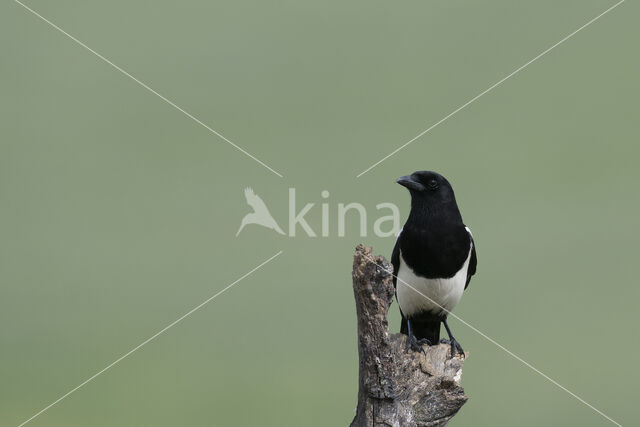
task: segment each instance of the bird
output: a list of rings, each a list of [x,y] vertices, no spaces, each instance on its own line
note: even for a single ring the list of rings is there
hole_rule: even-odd
[[[238,236],[244,227],[249,224],[257,224],[274,230],[280,234],[284,235],[285,234],[272,216],[263,200],[248,186],[244,191],[245,197],[248,205],[253,208],[253,212],[246,215],[242,219],[240,227],[235,235]]]
[[[470,230],[463,222],[451,184],[445,177],[433,171],[417,171],[409,175],[400,177],[395,181],[408,189],[411,197],[411,209],[407,220],[397,237],[392,254],[393,280],[397,300],[402,318],[401,323],[401,333],[408,335],[408,348],[415,352],[424,351],[424,345],[450,344],[452,358],[458,353],[464,357],[464,350],[454,337],[447,322],[447,316],[460,300],[477,268],[477,259],[475,243]],[[440,341],[440,326],[442,322],[450,339]]]

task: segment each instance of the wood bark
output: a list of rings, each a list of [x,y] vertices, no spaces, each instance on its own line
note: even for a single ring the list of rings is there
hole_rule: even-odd
[[[464,358],[460,356],[451,358],[450,346],[445,344],[424,347],[425,353],[408,351],[406,334],[388,334],[387,313],[394,297],[394,290],[392,278],[393,267],[383,256],[372,256],[372,248],[359,245],[356,249],[352,272],[358,324],[359,380],[358,403],[355,417],[351,423],[351,427],[390,426],[426,426],[433,427],[445,426],[467,400],[460,382]]]

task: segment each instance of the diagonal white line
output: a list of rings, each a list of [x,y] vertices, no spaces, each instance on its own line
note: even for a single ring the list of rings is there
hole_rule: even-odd
[[[626,0],[621,0],[609,8],[577,29],[518,68],[474,97],[472,98],[414,137],[357,175],[357,179],[384,161],[397,153],[459,112],[478,99],[521,71],[531,64],[545,55],[555,48],[569,39],[579,32],[593,23],[603,16],[622,4]]]
[[[202,307],[256,271],[283,253],[283,251],[280,251],[263,262],[227,286],[174,321],[148,338],[138,345],[124,354],[102,369],[48,405],[17,426],[22,427],[76,391],[87,384],[106,371],[148,343],[153,340]]]
[[[230,140],[220,133],[164,96],[159,93],[146,84],[135,77],[108,59],[73,36],[20,1],[16,0],[13,1],[31,13],[93,54],[147,90],[160,98],[168,104],[182,113],[215,135],[281,178],[284,176],[250,153]]]
[[[607,415],[567,388],[514,353],[499,343],[495,340],[453,313],[447,310],[441,305],[415,288],[411,285],[397,276],[393,274],[393,271],[388,270],[381,266],[372,258],[366,255],[363,256],[368,259],[368,260],[401,282],[409,288],[425,298],[440,308],[446,311],[448,315],[453,317],[508,354],[538,374],[582,403],[612,423],[620,427],[623,426]]]

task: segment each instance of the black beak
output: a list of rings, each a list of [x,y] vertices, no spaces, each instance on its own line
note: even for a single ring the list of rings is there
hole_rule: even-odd
[[[396,180],[397,183],[411,190],[413,190],[420,191],[425,190],[425,187],[419,182],[415,180],[410,176],[402,176]]]

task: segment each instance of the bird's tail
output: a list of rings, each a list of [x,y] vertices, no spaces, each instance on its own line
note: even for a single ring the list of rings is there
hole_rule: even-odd
[[[418,340],[425,338],[428,339],[431,344],[435,345],[439,343],[440,339],[440,327],[441,319],[437,317],[431,318],[421,318],[417,319],[415,318],[411,320],[412,332]],[[402,319],[400,332],[404,334],[408,334],[407,320],[403,317]]]

